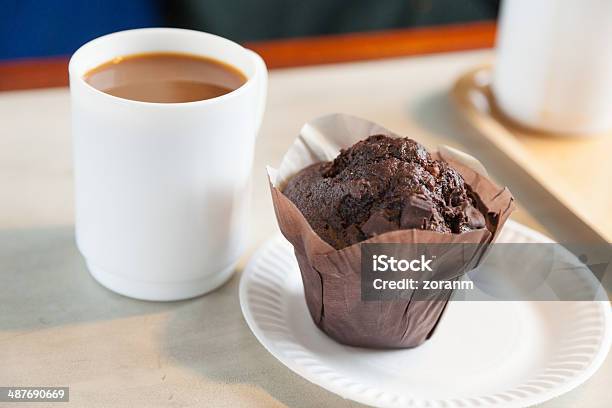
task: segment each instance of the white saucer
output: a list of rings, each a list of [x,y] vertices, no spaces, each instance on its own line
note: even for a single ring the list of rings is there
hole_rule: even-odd
[[[609,302],[605,301],[581,302],[531,302],[471,301],[451,302],[433,337],[419,348],[400,350],[371,350],[341,345],[328,337],[315,326],[308,312],[303,293],[303,287],[292,246],[279,234],[266,243],[252,258],[243,273],[240,284],[240,299],[242,311],[251,330],[266,349],[290,369],[310,381],[345,398],[369,405],[387,407],[521,407],[537,404],[567,392],[589,378],[604,361],[612,342],[612,321]],[[498,242],[551,242],[548,238],[517,223],[508,222]]]

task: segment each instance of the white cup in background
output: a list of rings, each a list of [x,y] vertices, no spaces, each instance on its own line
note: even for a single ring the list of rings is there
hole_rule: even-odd
[[[131,297],[149,300],[175,300],[189,298],[211,291],[229,279],[245,246],[250,180],[255,140],[263,116],[267,89],[267,71],[263,60],[256,54],[231,41],[211,34],[181,29],[155,28],[124,31],[101,37],[84,45],[73,55],[69,65],[74,153],[77,243],[92,275],[106,288]],[[116,57],[147,52],[178,52],[210,57],[238,68],[249,79],[242,87],[220,97],[188,103],[149,103],[123,99],[103,93],[86,83],[83,77],[86,72]]]
[[[562,134],[598,134],[612,129],[612,16],[612,0],[504,0],[502,6],[497,41],[497,55],[493,83],[493,90],[498,106],[511,119],[532,128]]]

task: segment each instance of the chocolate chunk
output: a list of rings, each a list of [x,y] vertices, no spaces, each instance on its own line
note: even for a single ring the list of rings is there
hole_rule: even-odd
[[[486,224],[483,214],[474,207],[468,204],[463,210],[467,219],[467,223],[471,229],[477,229],[484,228]]]
[[[427,171],[435,177],[438,177],[440,174],[440,169],[438,165],[436,164],[432,164],[427,166],[426,167]]]
[[[369,237],[381,234],[385,232],[396,230],[398,229],[398,223],[390,220],[388,212],[384,210],[380,210],[372,213],[368,220],[361,226],[361,230]]]
[[[412,195],[408,197],[402,210],[400,224],[402,229],[409,229],[414,228],[427,229],[427,225],[433,214],[433,203],[419,196]]]

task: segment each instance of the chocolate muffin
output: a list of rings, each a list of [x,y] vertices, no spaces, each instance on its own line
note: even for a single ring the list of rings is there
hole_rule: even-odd
[[[330,162],[319,162],[304,169],[291,179],[283,192],[298,208],[316,233],[337,250],[386,232],[401,229],[419,229],[458,234],[487,226],[477,197],[458,172],[443,161],[433,159],[423,146],[410,138],[392,138],[382,135],[374,135],[342,151],[336,159]]]
[[[305,129],[285,155],[279,169],[269,168],[271,195],[280,230],[293,247],[303,284],[306,305],[315,325],[334,340],[350,346],[381,348],[405,348],[419,346],[433,335],[452,294],[453,290],[430,291],[423,288],[409,289],[398,298],[363,299],[362,257],[366,238],[370,243],[406,245],[408,250],[420,251],[419,244],[428,245],[427,250],[441,260],[433,270],[432,280],[455,280],[480,264],[491,242],[495,241],[513,210],[513,198],[508,188],[497,186],[484,174],[475,170],[457,154],[446,150],[429,153],[423,146],[411,139],[364,134],[364,129],[379,128],[375,133],[392,134],[380,126],[362,119],[340,114],[334,114],[313,120],[313,127],[320,132],[312,137],[311,128]],[[336,159],[330,162],[319,162],[327,145],[326,141],[344,148]],[[464,251],[462,244],[472,244],[473,251]],[[291,177],[294,169],[303,169]]]

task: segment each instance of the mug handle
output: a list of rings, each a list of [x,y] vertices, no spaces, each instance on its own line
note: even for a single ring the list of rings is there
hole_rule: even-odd
[[[248,50],[250,53],[256,67],[255,76],[255,80],[259,83],[255,84],[259,87],[258,94],[258,110],[256,118],[256,136],[258,138],[265,111],[267,97],[268,79],[268,73],[266,65],[260,55],[251,50]]]

